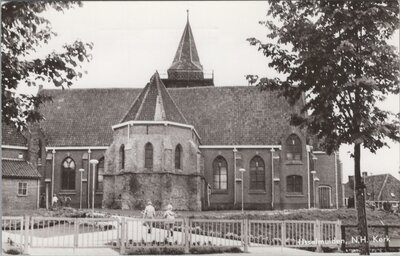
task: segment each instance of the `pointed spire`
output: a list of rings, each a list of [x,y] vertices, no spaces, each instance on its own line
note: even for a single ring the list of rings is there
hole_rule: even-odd
[[[195,78],[196,79],[203,78],[203,68],[200,61],[192,31],[189,20],[189,10],[187,10],[187,22],[184,30],[177,50],[172,64],[168,70],[168,75],[174,75],[180,77],[179,73],[186,75],[190,74],[189,75],[191,79]]]
[[[187,124],[187,122],[185,118],[174,102],[169,94],[160,78],[159,73],[156,71],[154,75],[151,77],[150,81],[141,92],[132,105],[127,113],[122,120],[122,122],[133,121],[169,121]]]

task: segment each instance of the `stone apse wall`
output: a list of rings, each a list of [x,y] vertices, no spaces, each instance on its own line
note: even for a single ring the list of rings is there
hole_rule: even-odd
[[[105,174],[103,182],[104,189],[103,200],[103,206],[107,208],[138,209],[143,210],[148,200],[152,201],[157,210],[164,210],[166,205],[172,204],[175,210],[193,210],[197,211],[202,209],[202,197],[204,183],[202,166],[202,158],[198,146],[198,142],[190,129],[186,128],[167,125],[135,125],[128,128],[123,127],[115,131],[113,142],[105,154]],[[144,165],[146,143],[151,143],[153,147],[153,168],[147,170]],[[174,160],[175,149],[178,144],[182,147],[181,169],[175,169]],[[125,165],[123,169],[120,168],[120,148],[122,144],[125,149]]]

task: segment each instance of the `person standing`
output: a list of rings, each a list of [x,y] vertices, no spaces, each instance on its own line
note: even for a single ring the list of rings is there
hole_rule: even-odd
[[[143,213],[143,218],[146,219],[153,219],[155,216],[155,208],[153,206],[151,201],[148,201],[147,205]],[[148,228],[148,233],[151,233],[151,227],[152,223],[150,223],[146,222],[147,230]]]
[[[167,236],[170,237],[174,236],[173,235],[173,230],[174,222],[176,215],[177,214],[172,211],[173,209],[173,208],[171,204],[168,204],[167,209],[164,214],[164,218],[166,218],[166,223],[168,227],[168,232]]]
[[[58,198],[56,194],[54,194],[52,200],[52,207],[57,207],[58,205]]]

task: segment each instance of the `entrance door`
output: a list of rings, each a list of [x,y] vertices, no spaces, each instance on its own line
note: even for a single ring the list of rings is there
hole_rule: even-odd
[[[331,206],[331,187],[327,186],[320,186],[318,187],[319,203],[319,207],[323,209],[329,209]]]

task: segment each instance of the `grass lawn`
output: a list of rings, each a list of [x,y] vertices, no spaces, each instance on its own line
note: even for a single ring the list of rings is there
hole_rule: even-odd
[[[347,209],[343,208],[338,210],[334,209],[330,210],[314,209],[306,210],[308,209],[277,211],[245,211],[244,213],[246,217],[250,219],[271,220],[319,220],[332,221],[341,220],[343,224],[357,224],[357,214],[355,209]],[[201,212],[181,211],[177,211],[178,218],[181,217],[224,219],[242,219],[243,217],[241,211],[205,211]],[[374,211],[367,209],[367,216],[368,224],[373,225],[380,225],[385,224],[400,225],[400,214],[396,213],[389,213],[376,210]],[[84,209],[80,211],[70,208],[64,208],[56,211],[48,211],[44,209],[40,209],[29,211],[30,216],[78,217],[87,213],[91,213],[91,210]],[[103,209],[95,209],[96,212],[103,213],[107,215],[117,215],[133,217],[142,217],[141,211],[137,210],[125,210]],[[26,211],[12,210],[14,211],[3,212],[3,216],[22,216],[27,214]],[[158,217],[162,218],[162,211],[157,212]]]

